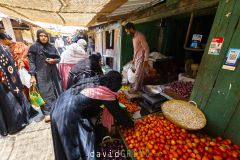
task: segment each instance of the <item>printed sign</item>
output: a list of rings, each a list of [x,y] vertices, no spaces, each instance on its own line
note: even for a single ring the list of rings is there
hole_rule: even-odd
[[[223,66],[222,65],[222,69],[230,70],[234,71],[237,65],[237,63],[240,58],[240,49],[230,48],[229,50]]]
[[[215,38],[213,38],[211,43],[210,46],[208,53],[209,54],[215,55],[219,55],[219,54],[221,50],[224,39],[225,38],[219,37]]]
[[[191,45],[190,47],[193,48],[198,48],[200,45],[202,39],[202,35],[198,34],[193,34]]]

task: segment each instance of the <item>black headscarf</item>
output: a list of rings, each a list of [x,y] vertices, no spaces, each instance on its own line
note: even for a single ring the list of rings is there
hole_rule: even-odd
[[[116,71],[109,71],[108,73],[100,78],[100,85],[103,86],[104,86],[110,89],[111,91],[116,92],[121,88],[122,84],[121,85],[122,81],[122,77],[120,73]]]
[[[56,49],[53,45],[49,43],[49,38],[47,43],[41,43],[40,38],[40,34],[43,33],[47,35],[48,37],[49,35],[45,30],[41,29],[40,28],[37,32],[37,39],[36,43],[35,43],[29,48],[29,52],[36,54],[42,52],[45,56],[47,58],[54,58],[59,59],[60,57],[60,55],[59,55],[57,50]]]
[[[40,44],[45,45],[49,43],[49,34],[45,31],[46,30],[41,29],[37,30],[37,42],[42,43]],[[40,40],[40,34],[43,33],[47,35],[48,37],[48,42],[45,44],[43,44]]]
[[[11,92],[15,95],[20,96],[20,92],[22,91],[22,84],[19,76],[18,75],[17,70],[14,64],[14,62],[8,51],[1,45],[0,46],[0,69],[3,73],[3,78],[5,79],[6,85]]]
[[[120,73],[116,71],[111,71],[106,74],[107,75],[103,75],[99,76],[99,75],[93,77],[87,78],[82,79],[72,87],[73,89],[73,94],[77,94],[81,92],[84,88],[93,88],[99,86],[104,86],[110,89],[111,91],[116,92],[121,88],[122,84],[121,85],[122,79],[122,77]]]
[[[93,54],[89,56],[90,62],[90,66],[92,67],[90,67],[93,72],[97,74],[102,74],[103,73],[102,70],[100,63],[101,57],[100,53],[96,54]]]
[[[99,63],[99,57],[97,55],[91,54],[93,55],[89,56],[89,60],[88,58],[80,60],[77,64],[72,67],[69,73],[68,80],[67,89],[68,89],[75,84],[78,83],[79,80],[88,78],[93,77],[97,75],[102,75],[103,73],[103,72]]]
[[[98,64],[101,59],[101,57],[100,53],[96,53],[98,54],[91,54],[89,57],[90,60],[93,61],[98,62]]]

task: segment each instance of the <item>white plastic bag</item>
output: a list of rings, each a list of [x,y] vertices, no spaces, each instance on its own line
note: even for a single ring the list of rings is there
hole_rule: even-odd
[[[19,74],[22,84],[28,88],[30,88],[30,81],[31,77],[27,70],[23,67],[20,69],[19,68],[19,72],[18,70]]]
[[[132,67],[132,65],[131,61],[129,62],[123,66],[123,71],[127,72],[128,70],[128,69]]]
[[[122,74],[123,78],[122,82],[124,83],[128,83],[128,69],[132,66],[131,62],[129,62],[123,66]]]
[[[129,67],[128,70],[127,75],[129,83],[134,83],[135,79],[135,74],[132,69],[132,67]]]

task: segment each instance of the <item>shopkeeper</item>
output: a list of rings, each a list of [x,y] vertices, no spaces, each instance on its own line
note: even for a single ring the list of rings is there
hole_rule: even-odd
[[[129,93],[132,94],[137,93],[141,88],[144,76],[144,72],[148,65],[149,49],[149,47],[144,35],[136,30],[135,25],[132,23],[130,22],[126,24],[124,28],[127,33],[128,34],[132,36],[133,45],[134,51],[134,56],[132,62],[135,68],[135,83],[134,81],[133,86],[130,90]]]
[[[58,160],[75,160],[79,159],[88,160],[94,160],[96,157],[91,157],[90,153],[94,151],[95,147],[95,133],[93,129],[94,127],[90,120],[92,113],[98,111],[98,113],[102,111],[101,105],[104,105],[102,116],[102,120],[103,126],[109,129],[113,123],[115,119],[120,124],[126,127],[133,127],[134,123],[128,115],[127,111],[121,108],[120,107],[117,100],[117,91],[121,88],[121,84],[122,78],[120,73],[115,71],[111,71],[105,75],[101,76],[97,76],[80,80],[77,84],[60,95],[57,100],[53,107],[51,114],[51,124],[54,147],[55,159]]]

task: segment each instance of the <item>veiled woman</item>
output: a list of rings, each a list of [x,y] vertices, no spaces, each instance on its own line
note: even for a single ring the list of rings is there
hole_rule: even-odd
[[[61,56],[61,60],[58,67],[60,74],[60,75],[62,79],[64,89],[68,88],[67,87],[68,76],[71,69],[71,68],[81,60],[88,58],[88,54],[86,53],[84,49],[87,44],[87,42],[83,39],[81,39],[76,42],[78,43],[74,43],[72,44],[63,52]]]
[[[103,126],[109,129],[113,123],[114,119],[120,124],[126,127],[133,127],[134,123],[128,115],[127,111],[119,107],[117,99],[117,92],[121,87],[121,83],[122,79],[121,74],[115,71],[111,71],[105,75],[101,76],[97,76],[80,80],[77,84],[60,95],[53,107],[51,114],[51,125],[53,138],[55,157],[56,160],[96,160],[95,156],[90,153],[93,153],[95,148],[95,137],[94,126],[89,119],[96,116],[91,113],[100,113],[102,110],[102,120]],[[104,109],[101,108],[102,105],[104,105]]]
[[[62,91],[62,87],[61,80],[56,64],[59,63],[60,59],[59,53],[55,47],[49,43],[48,33],[46,31],[42,30],[38,30],[37,33],[37,40],[29,49],[28,55],[30,67],[30,71],[29,72],[31,75],[31,83],[32,85],[36,84],[39,90],[42,97],[46,103],[46,104],[40,107],[42,111],[45,116],[45,120],[46,122],[50,121],[50,116],[49,116],[52,104],[55,101]]]
[[[89,78],[94,76],[103,74],[103,72],[101,68],[101,55],[99,54],[92,54],[87,58],[83,59],[79,61],[78,62],[77,64],[73,66],[69,72],[68,77],[67,85],[67,89],[74,85],[80,80],[85,78]]]

